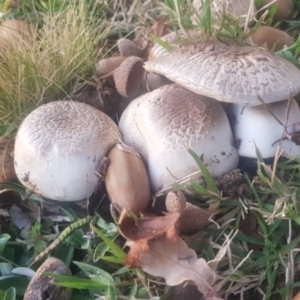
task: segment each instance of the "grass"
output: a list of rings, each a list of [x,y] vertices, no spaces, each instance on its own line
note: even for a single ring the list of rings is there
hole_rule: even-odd
[[[0,79],[0,124],[14,123],[18,123],[33,109],[43,103],[60,99],[68,96],[78,81],[83,78],[88,78],[93,74],[95,63],[101,54],[102,56],[100,42],[104,39],[108,31],[103,25],[101,19],[97,19],[97,15],[91,18],[88,4],[84,1],[80,1],[80,5],[70,4],[59,11],[51,10],[43,17],[38,33],[29,36],[17,47],[10,45],[8,49],[1,51],[0,70],[2,75]],[[98,52],[96,47],[100,47]]]
[[[282,160],[278,153],[272,166],[267,165],[260,157],[258,152],[257,176],[250,178],[246,175],[247,187],[244,193],[225,200],[202,163],[195,157],[205,178],[205,184],[191,183],[197,195],[196,201],[200,207],[219,206],[214,223],[203,230],[185,238],[186,243],[211,264],[218,274],[217,286],[224,299],[230,294],[238,295],[238,299],[291,299],[300,289],[299,263],[300,237],[300,175],[299,171],[300,159]],[[67,97],[80,79],[87,78],[93,73],[95,60],[100,56],[95,47],[107,34],[121,36],[131,33],[134,27],[142,27],[151,22],[151,13],[165,11],[174,30],[202,29],[211,37],[224,38],[243,44],[251,32],[244,31],[232,17],[224,16],[220,26],[215,26],[208,6],[209,0],[203,0],[205,8],[194,25],[189,18],[196,12],[183,0],[168,0],[156,3],[149,1],[145,4],[134,1],[129,9],[116,2],[109,3],[117,10],[107,20],[96,21],[93,16],[95,11],[81,2],[80,6],[58,1],[38,1],[38,6],[32,9],[32,1],[24,1],[20,10],[9,12],[9,16],[18,16],[24,19],[33,19],[40,24],[38,39],[32,38],[23,43],[20,48],[4,52],[0,61],[0,74],[4,74],[0,79],[0,131],[7,133],[12,130],[10,123],[18,124],[27,113],[41,103]],[[77,228],[53,250],[53,254],[72,266],[74,277],[55,277],[60,285],[74,287],[73,300],[81,299],[92,300],[96,294],[111,299],[168,299],[171,291],[159,278],[154,278],[137,269],[129,270],[121,264],[125,254],[122,248],[124,241],[120,239],[116,225],[108,218],[97,217],[93,222],[93,232],[87,227]],[[40,216],[35,218],[30,229],[30,240],[20,240],[17,229],[9,222],[4,224],[4,232],[0,236],[0,282],[4,287],[0,289],[0,299],[20,299],[28,283],[28,279],[12,273],[13,267],[28,266],[34,255],[38,253],[69,225],[63,223],[58,228],[55,221],[40,221]],[[299,21],[293,20],[281,23],[295,39],[295,44],[277,53],[298,66],[300,52]],[[29,194],[20,185],[2,184],[0,188],[17,190],[23,199],[33,202],[41,199]],[[72,222],[78,219],[78,209],[69,205],[61,208],[60,214]],[[261,16],[254,30],[264,22],[271,23],[274,13],[274,9],[267,15]],[[106,32],[110,19],[115,26],[119,22],[125,26]],[[147,5],[151,5],[146,14],[141,13]],[[299,10],[300,1],[294,1]],[[75,260],[81,261],[70,264]]]

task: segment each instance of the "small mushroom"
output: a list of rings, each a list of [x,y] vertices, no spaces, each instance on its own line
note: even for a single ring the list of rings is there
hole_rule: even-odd
[[[288,100],[266,105],[262,105],[253,107],[247,107],[231,104],[227,105],[227,110],[230,120],[232,120],[232,128],[234,136],[239,145],[238,150],[240,156],[251,158],[257,158],[256,149],[258,149],[263,159],[264,158],[270,158],[274,157],[278,146],[284,151],[282,155],[288,158],[294,158],[300,154],[300,146],[295,143],[286,136],[289,135],[300,132],[300,110],[295,100],[291,98],[289,112],[287,112],[288,106]]]
[[[117,56],[115,57],[111,57],[103,59],[100,60],[96,65],[96,75],[97,77],[101,77],[107,75],[108,75],[111,73],[120,66],[120,64],[128,57]]]
[[[173,192],[168,192],[166,199],[166,205],[167,211],[171,213],[175,212],[179,212],[180,216],[177,222],[178,230],[179,228],[180,233],[186,233],[196,231],[202,229],[210,224],[210,219],[212,216],[212,212],[205,210],[186,201],[184,194],[180,190],[177,194]]]
[[[121,56],[125,57],[134,56],[140,57],[144,57],[146,51],[147,45],[146,41],[142,40],[131,41],[131,40],[124,38],[123,39],[119,39],[117,42],[117,45]]]
[[[211,0],[210,3],[211,14],[215,24],[219,24],[222,22],[224,13],[234,18],[238,19],[239,24],[241,25],[245,24],[247,17],[250,11],[250,17],[252,17],[256,11],[255,7],[252,0]],[[194,0],[193,5],[198,14],[201,14],[202,8],[203,0]],[[192,18],[195,19],[195,17]]]
[[[0,24],[0,47],[14,46],[15,47],[19,45],[22,40],[27,36],[31,35],[34,31],[34,27],[31,25],[21,20],[13,19],[9,19],[4,21]]]
[[[53,257],[49,257],[39,268],[31,280],[27,288],[24,296],[24,300],[41,300],[48,299],[63,300],[67,300],[71,299],[72,293],[72,289],[68,288],[61,287],[56,284],[55,279],[50,277],[45,274],[45,272],[54,273],[58,275],[71,276],[72,274],[70,270],[66,264],[60,260]]]
[[[138,151],[146,161],[153,190],[157,191],[170,185],[179,180],[196,172],[195,178],[201,178],[197,164],[188,152],[188,148],[193,149],[202,159],[213,176],[218,176],[236,168],[238,163],[238,155],[233,143],[233,138],[228,119],[222,107],[217,101],[191,92],[175,84],[163,86],[132,101],[122,114],[119,125],[125,143]]]
[[[143,64],[143,60],[139,57],[131,56],[122,62],[118,68],[114,71],[113,76],[116,87],[119,94],[125,98],[130,98],[134,96],[138,91],[142,83],[144,74]]]
[[[288,61],[262,48],[231,46],[219,43],[207,43],[203,44],[187,46],[173,51],[168,55],[145,62],[144,66],[147,71],[163,75],[169,79],[198,94],[213,98],[220,101],[253,106],[262,104],[258,97],[263,99],[266,103],[270,103],[288,99],[292,89],[292,96],[297,95],[300,91],[300,70]]]
[[[120,139],[120,133],[114,122],[106,115],[100,111],[84,103],[68,101],[56,101],[40,106],[29,114],[22,123],[16,136],[14,158],[16,174],[24,186],[30,190],[52,200],[73,201],[86,199],[97,189],[101,178],[99,174],[103,158],[107,153]]]
[[[96,65],[96,76],[99,78],[105,79],[110,82],[114,85],[117,91],[122,97],[126,98],[130,98],[134,96],[138,91],[141,86],[143,80],[144,74],[143,61],[141,58],[134,56],[128,57],[117,57],[107,58],[99,61]]]
[[[290,35],[283,31],[269,26],[260,26],[249,38],[252,43],[258,46],[266,46],[266,48],[273,51],[277,51],[283,49],[285,45],[286,46],[290,46],[294,44],[294,40],[293,39]]]

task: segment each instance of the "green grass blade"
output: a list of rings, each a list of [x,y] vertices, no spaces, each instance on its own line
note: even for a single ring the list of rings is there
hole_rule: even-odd
[[[201,159],[192,149],[188,149],[188,151],[192,157],[193,157],[202,173],[204,179],[207,185],[208,190],[214,193],[218,194],[218,189],[214,181],[207,168]]]
[[[106,237],[102,231],[95,227],[96,226],[91,225],[91,227],[102,240],[109,246],[110,250],[111,253],[115,255],[115,257],[122,261],[125,259],[126,255],[124,251],[114,242],[110,239]]]

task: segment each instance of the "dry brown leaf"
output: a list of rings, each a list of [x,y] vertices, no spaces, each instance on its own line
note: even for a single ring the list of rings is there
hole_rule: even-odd
[[[201,293],[208,296],[207,299],[212,299],[217,296],[215,291],[212,287],[215,281],[216,274],[208,265],[204,259],[198,259],[195,251],[189,248],[183,240],[176,234],[176,226],[180,213],[178,212],[170,213],[160,217],[154,216],[145,216],[141,219],[129,217],[125,209],[123,210],[120,217],[119,224],[119,229],[122,235],[128,240],[127,243],[130,249],[124,262],[127,267],[140,267],[146,272],[152,275],[163,277],[168,285],[173,286],[186,281],[190,281],[194,282]]]
[[[184,241],[179,238],[171,240],[164,236],[148,242],[148,251],[143,251],[139,252],[138,257],[139,262],[143,270],[151,275],[163,277],[168,285],[172,286],[177,285],[185,281],[192,281],[196,284],[198,289],[202,294],[207,295],[207,294],[216,295],[213,287],[216,277],[215,272],[209,267],[204,259],[197,259],[197,256],[194,250],[188,248]],[[137,243],[132,246],[131,250],[135,248]]]
[[[128,267],[140,267],[139,258],[139,252],[146,252],[149,250],[148,243],[151,240],[157,238],[161,236],[166,236],[170,239],[176,239],[177,236],[175,223],[176,224],[179,217],[179,213],[177,212],[164,215],[166,216],[145,215],[141,218],[135,218],[128,216],[127,212],[124,208],[121,213],[118,225],[119,226],[119,230],[123,237],[127,239],[127,245],[131,247],[131,249],[128,254],[124,262]]]
[[[176,233],[175,225],[179,217],[179,213],[177,212],[167,214],[163,216],[145,215],[141,218],[134,218],[127,216],[126,210],[123,210],[120,217],[118,226],[121,234],[125,238],[132,241],[149,240],[160,236],[166,234],[170,238],[175,237]]]

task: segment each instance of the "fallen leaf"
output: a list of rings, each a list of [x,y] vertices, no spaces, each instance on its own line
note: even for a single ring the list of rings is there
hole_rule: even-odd
[[[163,277],[168,285],[172,286],[180,284],[185,281],[192,281],[196,284],[198,289],[202,294],[206,295],[210,293],[215,294],[213,287],[216,277],[215,272],[209,267],[204,259],[198,259],[195,251],[189,248],[188,247],[183,240],[178,237],[176,240],[171,240],[164,236],[148,242],[148,251],[139,251],[138,258],[140,265],[144,271],[154,276],[158,276]],[[129,255],[131,251],[136,251],[135,247],[141,249],[139,243],[134,243],[131,248]]]
[[[123,210],[120,217],[118,224],[120,232],[124,238],[131,241],[146,240],[152,239],[158,237],[162,235],[166,235],[170,238],[176,235],[176,230],[175,225],[179,217],[179,213],[177,212],[167,214],[163,216],[145,215],[141,218],[133,218],[127,215],[126,211]]]
[[[127,240],[127,244],[130,248],[124,262],[127,267],[140,267],[146,272],[154,276],[158,276],[163,277],[168,285],[173,286],[180,284],[186,281],[191,281],[196,284],[199,292],[210,297],[206,299],[213,300],[217,295],[213,287],[216,277],[216,273],[208,265],[204,259],[198,259],[195,251],[189,248],[183,240],[177,235],[176,228],[176,224],[180,216],[180,212],[169,213],[164,216],[145,216],[141,218],[135,218],[128,216],[127,212],[123,210],[120,217],[118,226],[121,233]]]
[[[180,213],[180,217],[179,217],[177,222],[177,226],[180,232],[181,233],[185,233],[198,231],[203,228],[210,224],[210,218],[212,217],[212,213],[186,201],[184,194],[180,191],[176,193],[172,192],[168,192],[166,199],[166,207],[169,213],[177,212]]]

